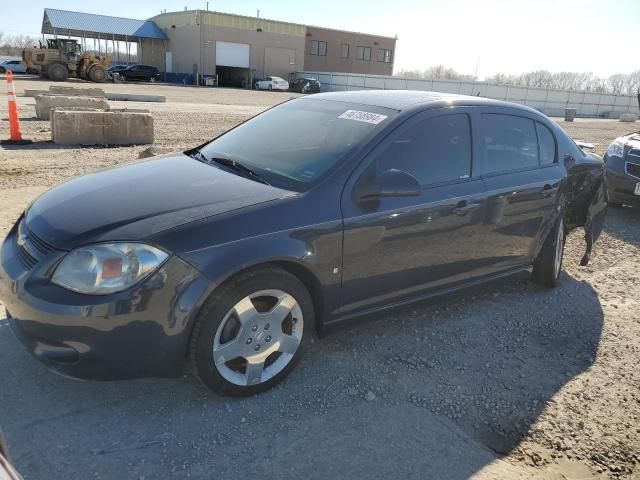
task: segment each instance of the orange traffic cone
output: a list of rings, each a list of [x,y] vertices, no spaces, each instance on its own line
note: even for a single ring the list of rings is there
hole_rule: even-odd
[[[11,71],[7,71],[8,95],[8,105],[10,128],[10,136],[9,140],[4,140],[0,141],[1,144],[5,144],[22,145],[32,143],[32,140],[25,140],[22,138],[15,92],[15,87],[13,81],[13,74]]]

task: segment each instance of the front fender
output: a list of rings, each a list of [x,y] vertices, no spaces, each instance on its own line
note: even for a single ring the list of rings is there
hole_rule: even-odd
[[[293,264],[304,270],[315,279],[322,290],[323,305],[318,306],[322,312],[331,313],[339,307],[342,263],[341,255],[342,241],[342,225],[340,220],[306,227],[251,237],[198,250],[180,253],[180,257],[196,268],[217,287],[238,273],[253,267],[270,263]],[[307,285],[310,290],[313,286]]]

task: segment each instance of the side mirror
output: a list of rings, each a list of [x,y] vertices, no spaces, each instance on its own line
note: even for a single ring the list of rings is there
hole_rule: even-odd
[[[385,197],[396,197],[419,196],[421,193],[420,185],[417,179],[409,173],[395,169],[391,169],[384,172],[375,178],[369,180],[358,186],[357,198],[362,201],[374,200]]]

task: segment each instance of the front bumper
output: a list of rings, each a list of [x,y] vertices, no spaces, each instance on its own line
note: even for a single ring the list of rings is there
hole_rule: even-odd
[[[640,208],[640,196],[633,194],[637,184],[640,183],[640,178],[636,178],[624,173],[618,172],[610,168],[607,168],[606,179],[607,190],[610,203],[617,203],[624,204]]]
[[[0,298],[6,307],[8,321],[12,331],[29,352],[51,368],[65,375],[87,379],[106,380],[154,376],[167,377],[181,375],[186,354],[190,330],[198,310],[210,290],[210,282],[189,264],[174,256],[152,275],[131,289],[107,296],[82,295],[56,286],[49,281],[50,275],[65,253],[46,246],[40,239],[32,246],[26,245],[27,251],[16,243],[17,229],[15,225],[0,248]]]

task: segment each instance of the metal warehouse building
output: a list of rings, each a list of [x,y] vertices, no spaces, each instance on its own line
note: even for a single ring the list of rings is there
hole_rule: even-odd
[[[288,78],[290,73],[306,70],[387,75],[392,75],[396,38],[351,32],[210,11],[198,10],[163,13],[147,20],[135,20],[74,12],[46,9],[42,33],[83,38],[113,39],[115,35],[122,36],[121,25],[128,20],[144,27],[144,34],[137,35],[135,31],[128,32],[126,39],[137,43],[141,63],[149,64],[168,74],[188,74],[203,76],[218,76],[220,85],[249,87],[253,79],[273,75]],[[51,23],[52,11],[65,20],[64,24]],[[91,30],[85,27],[90,22]]]

